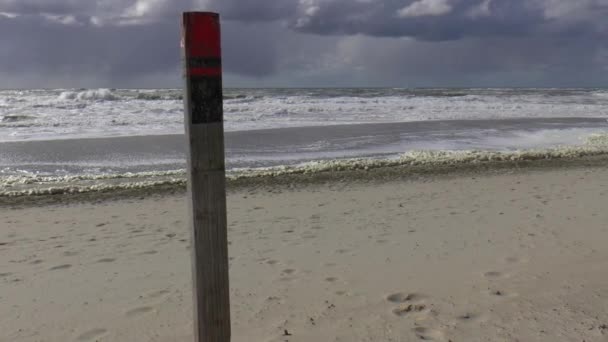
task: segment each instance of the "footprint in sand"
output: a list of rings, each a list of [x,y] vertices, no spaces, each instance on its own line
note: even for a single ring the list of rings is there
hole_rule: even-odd
[[[140,307],[129,310],[126,313],[125,311],[125,316],[130,317],[138,316],[147,313],[154,311],[153,307],[145,306],[144,307]]]
[[[409,293],[400,292],[392,294],[391,294],[386,297],[386,300],[393,303],[419,302],[420,301],[426,299],[426,296],[421,294],[415,293]]]
[[[145,297],[150,298],[154,298],[154,299],[162,297],[170,293],[170,291],[165,289],[162,290],[154,291],[146,294]]]
[[[491,279],[501,278],[505,276],[503,273],[496,271],[489,271],[487,272],[483,273],[484,277]]]
[[[520,264],[524,264],[528,262],[530,260],[527,258],[522,258],[511,256],[513,257],[506,257],[504,260],[505,263],[511,264],[515,264],[519,263]]]
[[[80,335],[77,337],[77,341],[90,341],[94,340],[108,332],[106,331],[108,330],[100,328],[96,328],[85,332]]]
[[[281,272],[288,275],[290,275],[296,272],[294,269],[286,269]]]
[[[0,273],[0,278],[7,277],[13,274],[9,272],[5,273]]]
[[[324,279],[326,280],[324,281],[331,282],[332,282],[332,283],[337,281],[339,279],[335,277],[328,277]]]
[[[437,329],[424,327],[417,327],[413,329],[413,330],[417,337],[422,340],[441,341],[446,341],[445,334],[441,331]]]
[[[424,304],[410,304],[403,307],[397,308],[392,311],[395,315],[400,317],[410,315],[408,314],[420,313],[424,313],[428,312],[428,307]]]
[[[72,267],[72,265],[68,264],[63,265],[55,266],[49,269],[49,270],[53,271],[54,270],[59,270],[68,269]]]
[[[423,294],[411,293],[398,292],[387,296],[386,300],[392,303],[401,304],[405,304],[392,310],[393,314],[400,317],[406,316],[414,314],[420,315],[421,314],[426,314],[430,313],[430,308],[424,303],[426,298]]]
[[[278,263],[278,261],[274,260],[269,260],[265,262],[267,263],[265,264],[274,265]]]
[[[317,230],[323,229],[323,228],[320,223],[320,215],[313,215],[310,217],[311,223],[311,228]]]
[[[104,258],[99,260],[98,259],[97,263],[110,263],[115,261],[117,259],[111,258]]]

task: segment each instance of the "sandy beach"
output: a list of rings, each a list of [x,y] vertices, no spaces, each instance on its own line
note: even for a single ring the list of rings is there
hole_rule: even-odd
[[[419,176],[407,179],[353,178],[294,186],[261,184],[230,189],[228,200],[233,341],[495,341],[608,341],[608,210],[608,168],[597,166],[516,170]],[[19,204],[0,206],[0,342],[58,341],[192,341],[189,235],[185,194],[180,192],[39,206]]]
[[[0,0],[0,342],[608,342],[608,0],[263,0]]]

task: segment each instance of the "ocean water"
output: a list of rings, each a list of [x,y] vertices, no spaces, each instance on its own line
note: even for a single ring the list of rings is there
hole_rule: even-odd
[[[489,156],[515,158],[532,155],[550,157],[581,153],[603,153],[608,129],[608,89],[225,89],[224,96],[227,165],[230,176],[296,170],[326,170],[328,165],[370,165],[389,163],[443,162],[447,160],[474,161]],[[182,91],[178,89],[53,89],[49,90],[0,90],[0,194],[37,193],[31,189],[71,187],[71,191],[109,187],[105,180],[128,180],[120,183],[155,184],[160,181],[183,182],[185,162]],[[84,183],[75,188],[76,179]]]

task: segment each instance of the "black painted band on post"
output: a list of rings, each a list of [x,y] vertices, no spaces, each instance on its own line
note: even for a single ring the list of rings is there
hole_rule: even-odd
[[[190,107],[190,120],[192,124],[203,124],[219,122],[223,122],[223,104],[222,81],[220,77],[198,76],[189,76],[188,85],[188,100]]]

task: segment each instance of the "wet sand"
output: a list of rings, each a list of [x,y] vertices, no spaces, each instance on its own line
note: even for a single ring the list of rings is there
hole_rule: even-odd
[[[525,118],[519,119],[485,120],[461,120],[358,124],[231,131],[225,132],[226,154],[228,168],[266,167],[284,165],[292,165],[313,160],[352,157],[378,157],[395,156],[413,150],[440,149],[458,150],[491,149],[506,150],[535,148],[544,149],[561,144],[566,145],[583,143],[575,135],[570,139],[565,138],[570,130],[589,131],[593,129],[608,131],[608,123],[605,118]],[[112,137],[0,142],[0,171],[4,168],[54,175],[73,174],[86,175],[96,170],[95,173],[148,172],[181,169],[185,167],[186,144],[185,135],[166,135],[118,136]],[[564,139],[558,142],[550,139],[543,142],[543,133],[550,131]],[[533,135],[533,139],[523,139],[522,135]]]
[[[583,341],[605,341],[608,337],[608,216],[608,168],[601,167],[462,173],[453,176],[423,175],[409,179],[337,179],[300,186],[261,184],[233,188],[228,195],[233,341]],[[5,206],[0,208],[0,341],[192,341],[189,236],[185,195],[180,191],[161,194],[39,206]]]

